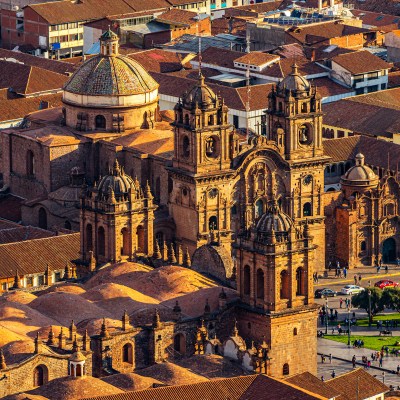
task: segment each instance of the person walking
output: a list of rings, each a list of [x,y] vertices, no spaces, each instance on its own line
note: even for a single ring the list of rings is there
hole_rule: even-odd
[[[388,274],[388,269],[389,271],[388,266],[388,265],[385,265],[385,273]]]
[[[347,276],[347,270],[345,266],[343,269],[343,273],[345,280]]]
[[[354,275],[354,284],[357,285],[357,279],[358,281],[357,275]]]
[[[332,355],[330,352],[329,357],[329,361],[331,365],[332,363]]]
[[[379,367],[381,367],[382,369],[383,361],[383,357],[380,357],[379,360]]]
[[[336,375],[334,370],[332,370],[332,375],[331,373],[332,378],[335,378]]]
[[[341,297],[339,301],[340,307],[341,309],[343,304],[343,300]]]
[[[354,369],[356,366],[356,357],[354,354],[352,358],[352,363]]]
[[[360,273],[358,276],[358,282],[360,286],[362,278],[361,274]]]

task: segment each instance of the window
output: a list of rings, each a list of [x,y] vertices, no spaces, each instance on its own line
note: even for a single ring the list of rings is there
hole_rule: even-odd
[[[218,230],[218,220],[216,216],[213,216],[209,218],[209,230],[211,231]]]
[[[367,92],[369,93],[378,91],[378,85],[374,85],[372,86],[368,86],[367,88]]]
[[[363,240],[360,245],[360,250],[362,251],[366,251],[366,242],[367,241]]]
[[[48,371],[46,366],[44,365],[39,365],[34,369],[33,374],[33,386],[36,387],[41,386],[47,383],[48,379]]]
[[[92,225],[90,224],[89,223],[86,227],[86,249],[88,252],[93,250],[93,244]]]
[[[250,295],[250,266],[246,265],[244,268],[243,273],[243,294],[246,295]]]
[[[44,275],[39,275],[38,278],[38,286],[44,285]]]
[[[356,95],[360,95],[364,94],[364,88],[359,88],[355,90]]]
[[[28,150],[26,158],[26,172],[27,176],[32,177],[35,175],[35,160],[33,152],[30,150]]]
[[[8,286],[9,285],[5,282],[6,283],[2,283],[2,290],[5,291],[7,290]]]
[[[293,331],[293,335],[296,336],[297,336],[298,332],[297,328],[294,328]]]
[[[283,370],[281,371],[283,371],[283,375],[289,375],[289,364],[287,363],[286,362],[283,366]]]
[[[237,115],[233,115],[233,124],[235,128],[239,128],[239,117]]]
[[[303,215],[304,217],[308,216],[312,216],[312,210],[311,203],[308,202],[303,205]]]
[[[98,254],[102,256],[106,255],[105,254],[105,231],[103,227],[99,227],[98,230]]]
[[[43,229],[47,230],[47,215],[46,211],[42,206],[39,210],[38,218],[39,220],[39,224],[38,224],[41,229]]]
[[[26,278],[26,281],[27,287],[32,287],[33,285],[33,277],[30,276]]]
[[[61,280],[61,273],[59,272],[55,272],[55,282],[57,282]]]
[[[98,129],[105,129],[106,127],[106,120],[104,116],[102,115],[97,115],[95,118],[95,128]]]
[[[260,299],[264,299],[264,272],[260,269],[258,269],[257,274],[257,298]]]
[[[131,343],[128,343],[124,345],[122,349],[122,361],[126,363],[133,364],[133,347]]]

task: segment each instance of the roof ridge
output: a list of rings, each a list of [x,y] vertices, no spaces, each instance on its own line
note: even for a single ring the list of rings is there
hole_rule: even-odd
[[[29,239],[29,240],[24,241],[20,242],[6,243],[0,244],[0,248],[2,246],[10,246],[23,244],[25,245],[28,243],[35,241],[42,241],[55,240],[55,238],[64,238],[69,237],[73,235],[80,235],[80,233],[78,232],[73,232],[75,233],[71,233],[65,234],[52,236],[44,238]]]

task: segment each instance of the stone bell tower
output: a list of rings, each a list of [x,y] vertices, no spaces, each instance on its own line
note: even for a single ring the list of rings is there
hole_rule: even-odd
[[[290,170],[288,176],[286,189],[289,194],[287,211],[290,217],[303,226],[307,220],[311,234],[315,239],[315,243],[319,248],[316,258],[315,268],[325,269],[325,235],[323,197],[324,187],[324,168],[330,157],[323,156],[322,135],[322,120],[321,99],[316,88],[300,75],[296,64],[293,64],[291,73],[282,80],[272,91],[269,95],[268,120],[268,139],[276,143],[277,148],[283,158],[288,162]]]
[[[214,93],[204,82],[204,78],[200,72],[197,84],[187,93],[183,97],[175,107],[175,149],[172,168],[170,168],[170,175],[173,181],[173,186],[169,202],[170,212],[176,222],[176,237],[183,245],[188,247],[191,254],[199,247],[210,242],[230,249],[231,238],[230,217],[230,210],[231,206],[227,188],[234,172],[230,169],[233,155],[231,149],[231,144],[233,137],[233,128],[227,121],[228,109],[221,98]]]
[[[153,203],[153,197],[148,184],[143,191],[138,181],[125,174],[123,169],[116,160],[113,167],[108,174],[101,178],[99,184],[85,190],[81,200],[81,249],[82,261],[89,262],[93,254],[99,263],[114,262],[126,259],[131,260],[137,255],[153,256],[153,224],[155,207]]]

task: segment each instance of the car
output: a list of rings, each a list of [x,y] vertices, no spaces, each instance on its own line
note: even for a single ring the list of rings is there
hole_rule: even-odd
[[[374,286],[376,287],[380,287],[378,288],[383,289],[387,287],[396,287],[400,284],[394,281],[385,279],[386,280],[381,280],[375,283]]]
[[[356,285],[345,285],[340,291],[340,293],[346,295],[350,295],[358,293],[366,289]]]
[[[315,292],[315,298],[333,297],[335,297],[337,294],[337,292],[331,289],[327,288],[323,288],[321,289],[317,289]]]

